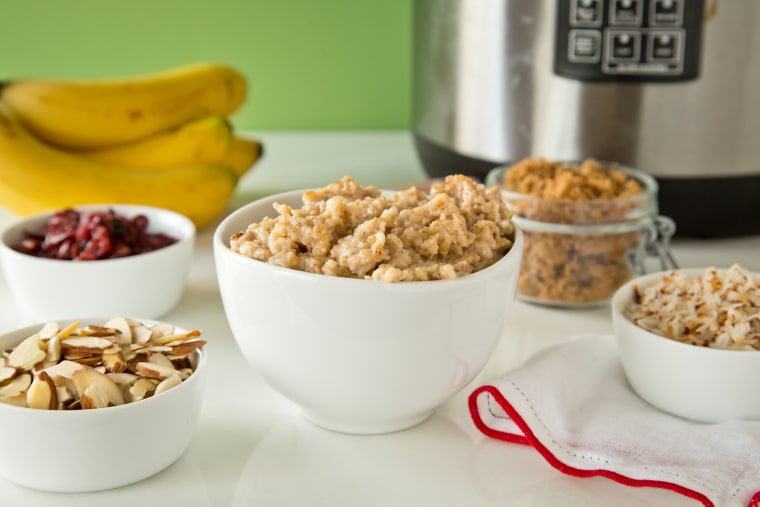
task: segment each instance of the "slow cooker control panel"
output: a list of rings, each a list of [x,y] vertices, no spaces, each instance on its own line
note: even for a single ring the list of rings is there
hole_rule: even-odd
[[[699,75],[700,51],[703,17],[703,0],[557,0],[554,71],[558,75],[583,81],[684,81],[694,79]]]

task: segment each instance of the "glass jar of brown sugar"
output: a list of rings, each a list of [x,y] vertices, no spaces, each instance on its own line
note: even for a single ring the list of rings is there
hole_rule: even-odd
[[[550,305],[580,307],[607,304],[617,288],[636,275],[643,274],[645,259],[657,256],[663,270],[677,266],[669,250],[669,240],[675,230],[675,224],[669,218],[658,215],[656,181],[650,175],[634,169],[589,159],[579,162],[554,162],[537,158],[524,160],[511,166],[496,168],[487,175],[486,184],[499,186],[516,226],[522,229],[524,237],[524,252],[517,292],[519,297],[526,301]]]

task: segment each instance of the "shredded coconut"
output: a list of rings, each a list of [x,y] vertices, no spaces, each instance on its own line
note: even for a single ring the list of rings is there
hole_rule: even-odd
[[[689,278],[683,272],[675,271],[663,277],[658,283],[643,289],[634,286],[634,302],[624,309],[624,315],[637,325],[656,334],[682,342],[706,347],[742,350],[760,350],[760,276],[750,272],[735,263],[727,270],[719,270],[714,267],[707,268],[700,276]]]

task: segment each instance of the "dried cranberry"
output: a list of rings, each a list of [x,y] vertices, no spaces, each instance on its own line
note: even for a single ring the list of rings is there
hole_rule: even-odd
[[[64,209],[51,216],[43,230],[26,232],[23,240],[14,248],[19,252],[35,256],[65,260],[91,260],[124,257],[153,251],[175,243],[177,239],[163,233],[147,233],[148,218],[141,214],[130,219],[116,213],[113,209],[98,211],[78,212],[72,209]]]

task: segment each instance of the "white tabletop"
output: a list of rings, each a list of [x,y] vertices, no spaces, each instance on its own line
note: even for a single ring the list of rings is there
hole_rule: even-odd
[[[568,477],[552,468],[532,448],[490,440],[479,433],[470,420],[465,400],[474,387],[515,367],[538,350],[582,333],[611,333],[612,327],[607,308],[588,310],[560,310],[518,302],[514,305],[501,342],[481,375],[422,424],[405,431],[384,435],[360,436],[335,433],[315,426],[301,417],[297,408],[268,387],[242,359],[226,322],[216,282],[211,245],[213,225],[199,232],[193,264],[181,304],[163,319],[188,328],[201,328],[207,341],[210,367],[205,403],[190,449],[172,466],[146,481],[115,490],[81,495],[52,494],[29,490],[0,478],[0,505],[5,506],[184,506],[417,506],[585,506],[696,505],[695,501],[661,490],[625,487],[605,478],[581,479]],[[391,132],[253,133],[265,142],[265,158],[242,180],[230,208],[263,195],[289,189],[321,187],[347,174],[364,183],[386,188],[403,187],[425,180],[408,132]],[[681,267],[727,266],[735,262],[760,272],[760,236],[721,240],[677,240],[672,247]],[[0,277],[0,332],[25,324],[9,294],[4,280]],[[119,458],[98,452],[99,443],[93,442],[93,459],[109,460]],[[0,226],[15,217],[0,209]],[[157,421],[151,431],[172,431]]]

